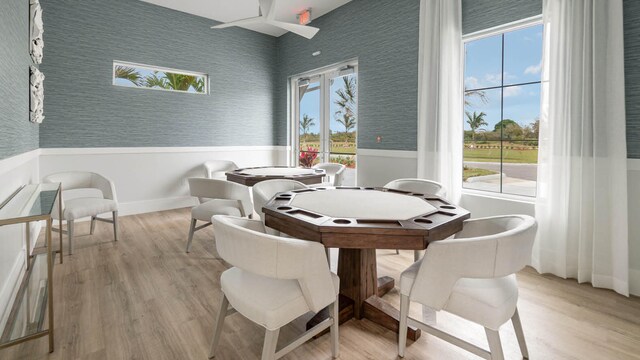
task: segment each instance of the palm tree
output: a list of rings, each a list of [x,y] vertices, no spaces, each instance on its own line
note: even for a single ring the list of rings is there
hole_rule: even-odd
[[[468,110],[466,113],[467,120],[468,118],[467,123],[471,129],[472,133],[472,141],[476,141],[475,140],[476,131],[483,126],[489,125],[488,124],[484,118],[487,115],[483,112],[480,112],[479,114],[474,111],[472,115]]]
[[[197,93],[204,93],[205,85],[204,77],[200,77],[175,73],[166,72],[166,73],[155,71],[154,73],[147,76],[141,82],[142,85],[148,87],[153,88],[155,87],[168,90],[188,91],[192,87]]]
[[[149,75],[145,77],[143,82],[141,83],[145,86],[151,88],[157,87],[163,89],[169,89],[165,77],[158,77],[158,73],[154,71],[154,73]]]
[[[166,72],[164,78],[166,79],[167,85],[169,89],[183,91],[188,91],[192,84],[197,80],[195,76],[175,73]]]
[[[471,90],[467,91],[465,87],[464,94],[464,103],[465,107],[472,106],[473,104],[471,98],[477,97],[483,104],[487,104],[489,100],[487,96],[485,91],[481,90]]]
[[[335,102],[339,109],[335,112],[336,121],[343,125],[345,128],[345,134],[356,127],[356,101],[357,93],[356,80],[355,76],[344,76],[342,79],[344,84],[343,88],[336,91],[338,98]]]
[[[300,122],[300,127],[303,132],[303,137],[307,138],[306,137],[306,136],[310,128],[310,127],[315,125],[314,119],[310,117],[306,114],[304,114],[302,119]]]
[[[141,78],[140,73],[133,68],[119,65],[117,65],[115,69],[115,78],[118,78],[127,80],[134,84],[134,85],[139,86]]]

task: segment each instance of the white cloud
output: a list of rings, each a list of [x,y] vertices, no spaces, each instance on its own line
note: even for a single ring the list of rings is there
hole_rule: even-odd
[[[506,87],[502,89],[504,89],[503,96],[506,97],[511,97],[520,95],[522,92],[522,88],[519,86],[512,86],[510,87]]]
[[[478,79],[472,76],[465,78],[465,87],[468,89],[474,89],[479,87],[479,83]]]
[[[499,73],[497,74],[486,74],[485,76],[485,80],[492,85],[500,85],[502,80],[500,75]]]
[[[542,59],[537,65],[533,65],[529,66],[525,69],[524,74],[537,74],[541,72],[542,66]]]

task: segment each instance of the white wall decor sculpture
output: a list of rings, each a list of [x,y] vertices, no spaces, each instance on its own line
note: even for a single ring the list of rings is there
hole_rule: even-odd
[[[43,36],[44,28],[43,30],[42,9],[40,4],[40,0],[30,0],[30,53],[34,63],[39,64],[42,62],[44,42],[43,41]]]
[[[30,121],[36,123],[41,123],[44,119],[43,107],[44,95],[44,88],[43,84],[45,76],[34,66],[30,66]]]

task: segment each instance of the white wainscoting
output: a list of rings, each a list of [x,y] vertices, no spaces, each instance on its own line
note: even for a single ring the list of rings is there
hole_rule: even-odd
[[[417,152],[413,151],[358,149],[358,185],[365,186],[382,186],[392,179],[407,177],[415,177],[417,173]],[[628,159],[629,214],[630,292],[635,295],[640,295],[640,159]],[[480,192],[464,191],[461,200],[461,205],[470,211],[474,218],[515,213],[535,215],[535,205],[533,200],[517,197],[510,198]]]
[[[105,148],[41,149],[40,174],[44,175],[62,171],[91,171],[102,174],[114,181],[120,208],[120,215],[127,215],[185,207],[194,205],[196,200],[188,195],[187,177],[204,177],[203,162],[210,160],[222,159],[235,161],[240,167],[271,165],[287,165],[288,146],[238,146],[236,147],[136,148]]]
[[[21,224],[16,225],[9,225],[0,227],[0,329],[4,328],[11,302],[22,275],[26,268],[24,260],[26,251],[24,238],[26,234],[26,227]],[[39,180],[38,167],[40,150],[34,150],[16,156],[0,160],[0,202],[3,201],[22,185],[35,182]],[[36,222],[31,224],[32,240],[36,239],[41,225]],[[35,241],[31,241],[32,245]]]
[[[400,178],[415,178],[417,175],[417,151],[388,150],[366,149],[357,149],[357,181],[359,186],[382,186],[392,180]]]
[[[629,231],[630,275],[630,293],[640,296],[640,159],[628,159],[628,197],[629,219]]]

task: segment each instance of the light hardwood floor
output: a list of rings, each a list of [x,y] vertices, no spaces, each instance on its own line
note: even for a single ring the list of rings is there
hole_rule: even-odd
[[[219,288],[219,276],[227,265],[217,257],[211,228],[196,233],[192,253],[184,253],[189,221],[189,210],[182,209],[121,218],[120,242],[113,243],[110,224],[98,223],[95,236],[89,236],[89,222],[79,223],[76,228],[76,252],[54,269],[55,325],[55,353],[48,354],[46,337],[0,351],[1,359],[206,359],[221,294]],[[529,268],[518,274],[520,293],[519,307],[531,359],[640,359],[640,298],[626,298],[609,291],[578,284],[574,281],[539,275]],[[366,320],[351,320],[340,327],[341,359],[396,359],[396,335]],[[227,318],[219,349],[219,359],[259,359],[264,330],[237,314]],[[425,333],[417,342],[408,344],[406,359],[473,359],[477,357]],[[486,346],[483,328],[451,315],[442,312],[438,316],[438,326],[481,346]],[[405,250],[398,255],[392,250],[378,252],[379,275],[398,276],[411,262],[414,253]],[[303,345],[284,359],[330,359],[329,339],[326,335]],[[500,331],[507,359],[521,359],[512,327],[508,324]],[[305,318],[281,331],[280,345],[299,334]],[[399,297],[395,289],[384,298],[398,307]],[[412,306],[412,316],[420,317],[420,306]]]

